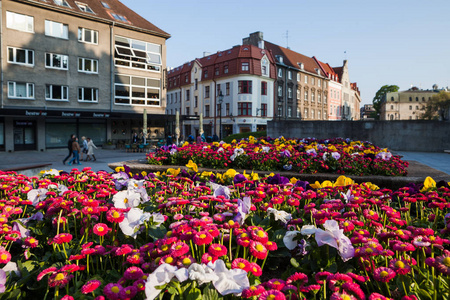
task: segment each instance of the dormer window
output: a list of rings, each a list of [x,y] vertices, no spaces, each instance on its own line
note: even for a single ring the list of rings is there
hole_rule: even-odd
[[[269,76],[269,63],[268,59],[264,56],[261,60],[261,70],[262,76]]]
[[[304,70],[304,64],[302,63],[298,63],[299,66],[301,70]]]
[[[79,2],[75,2],[79,9],[84,12],[93,13],[91,14],[95,13],[93,11],[87,4]]]
[[[279,55],[276,55],[276,59],[277,59],[279,63],[283,63],[283,56]]]
[[[70,5],[67,2],[66,0],[53,0],[55,4],[60,6],[69,7],[70,9]]]
[[[128,20],[123,16],[118,14],[112,13],[110,14],[112,15],[114,19],[125,22],[129,23],[128,22]]]
[[[110,9],[110,6],[108,5],[109,4],[103,1],[101,2],[103,6],[104,7],[108,9]]]

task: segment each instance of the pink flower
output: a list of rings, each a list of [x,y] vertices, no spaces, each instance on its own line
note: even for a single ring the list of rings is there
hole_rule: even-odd
[[[189,246],[185,243],[180,241],[173,244],[170,248],[170,254],[175,257],[179,257],[182,256],[188,252],[189,252]]]
[[[208,249],[208,253],[211,254],[211,255],[219,258],[219,257],[227,255],[227,248],[223,245],[213,243],[215,244],[211,244]]]
[[[136,280],[141,278],[144,274],[143,270],[141,268],[134,266],[132,266],[125,270],[123,277],[128,280]]]
[[[281,291],[286,284],[287,283],[283,280],[279,279],[270,279],[270,280],[266,282],[266,287],[272,289],[276,290]]]
[[[238,269],[236,268],[242,269],[247,272],[251,271],[250,270],[250,262],[245,259],[241,258],[237,258],[235,259],[234,259],[231,265],[232,269]]]
[[[249,271],[253,273],[254,276],[258,277],[262,275],[262,270],[260,266],[258,264],[254,263],[250,263],[249,270]]]
[[[394,270],[397,274],[404,275],[410,272],[411,268],[407,262],[402,259],[394,259],[389,262],[389,267]]]
[[[250,244],[250,254],[259,259],[265,259],[268,254],[268,252],[264,245],[260,242],[255,241],[251,241]]]
[[[120,293],[123,288],[120,284],[110,283],[104,287],[103,292],[107,297],[108,299],[113,300],[120,299]]]
[[[111,230],[106,224],[102,223],[98,223],[94,225],[93,230],[94,234],[95,234],[99,236],[103,236],[105,235]]]
[[[282,300],[286,299],[285,295],[281,292],[277,290],[268,290],[270,291],[265,291],[262,293],[260,295],[258,299],[259,300],[268,300],[266,299],[275,300]]]
[[[395,271],[390,268],[382,267],[378,267],[380,268],[375,269],[374,274],[374,279],[378,281],[384,282],[388,282],[395,277],[396,274]]]
[[[101,287],[101,281],[97,280],[91,280],[82,286],[81,291],[83,294],[87,294],[92,292],[96,290],[100,285]]]

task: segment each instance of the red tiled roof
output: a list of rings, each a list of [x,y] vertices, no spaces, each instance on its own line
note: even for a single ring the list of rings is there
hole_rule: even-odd
[[[269,42],[265,41],[265,48],[271,51],[274,56],[281,55],[283,56],[283,61],[285,65],[298,69],[300,69],[299,63],[303,63],[305,71],[312,73],[317,73],[316,69],[320,67],[316,61],[312,58],[301,54],[291,50]]]
[[[37,3],[35,2],[41,3],[45,6],[50,6],[59,10],[87,16],[100,18],[108,21],[112,21],[119,25],[130,26],[149,31],[153,34],[166,38],[170,38],[170,34],[162,30],[117,0],[82,0],[78,1],[72,0],[65,0],[70,7],[57,5],[53,0],[35,0],[33,1],[26,1],[24,2]],[[77,6],[76,2],[87,5],[95,13],[91,13],[83,11]],[[119,15],[125,18],[125,20],[119,20],[114,18],[113,14]],[[109,7],[108,9],[102,5],[102,2],[106,3]]]
[[[336,74],[338,74],[338,75],[341,80],[343,72],[343,67],[334,67],[333,69]]]
[[[324,63],[320,61],[315,57],[313,57],[316,61],[321,67],[326,76],[331,80],[333,80],[333,75],[334,77],[334,81],[340,82],[339,81],[339,75],[335,73],[334,69],[327,63]]]

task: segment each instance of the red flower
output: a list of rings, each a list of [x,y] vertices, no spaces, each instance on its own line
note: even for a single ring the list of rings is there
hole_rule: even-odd
[[[254,276],[258,277],[262,275],[262,270],[260,266],[258,264],[254,263],[250,263],[249,271],[253,273]]]
[[[197,233],[196,233],[194,237],[193,238],[194,243],[197,245],[202,245],[209,244],[212,242],[213,238],[207,231],[201,231]]]
[[[259,259],[265,259],[268,254],[268,252],[266,248],[262,243],[255,241],[251,241],[250,244],[250,254]]]
[[[182,242],[177,242],[170,247],[170,254],[175,257],[179,257],[185,254],[189,251],[189,247],[186,243]]]
[[[57,244],[67,243],[71,241],[72,239],[72,235],[68,233],[62,233],[57,235],[53,238],[53,242]]]
[[[108,221],[112,223],[121,223],[124,219],[125,217],[123,212],[114,208],[113,208],[109,210],[106,215]]]
[[[235,259],[234,259],[231,265],[232,269],[242,269],[247,272],[251,271],[250,270],[250,262],[245,259],[241,258],[237,258]]]
[[[208,249],[208,253],[212,255],[213,256],[218,257],[225,256],[227,253],[227,248],[223,245],[213,243],[215,244],[211,244]]]
[[[97,280],[92,280],[86,283],[86,284],[82,286],[81,291],[83,294],[87,294],[93,292],[100,286],[101,286],[101,281]]]
[[[389,268],[384,267],[380,267],[374,270],[374,279],[378,281],[384,282],[388,282],[395,277],[396,274],[395,271]]]

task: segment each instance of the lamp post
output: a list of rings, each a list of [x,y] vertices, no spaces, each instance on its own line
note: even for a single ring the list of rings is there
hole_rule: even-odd
[[[223,97],[222,91],[219,91],[219,97],[218,95],[219,101],[218,99],[219,109],[219,139],[222,140],[222,119],[221,104],[222,106],[224,95]]]

